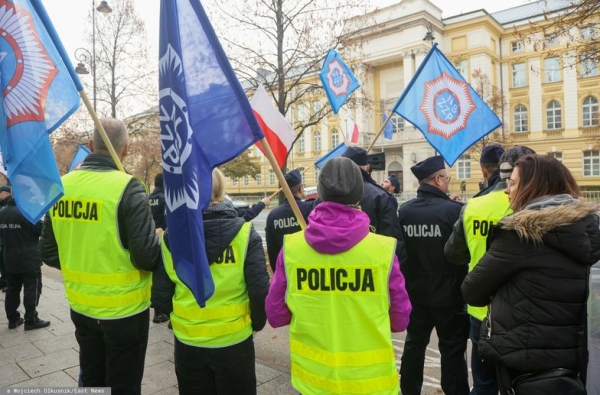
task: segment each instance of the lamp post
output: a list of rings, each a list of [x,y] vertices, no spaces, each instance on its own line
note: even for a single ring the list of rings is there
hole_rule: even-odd
[[[79,74],[89,74],[89,72],[85,66],[85,63],[89,63],[91,68],[93,84],[93,106],[95,112],[97,107],[96,62],[96,19],[95,15],[96,11],[106,15],[112,11],[112,8],[108,5],[107,1],[101,1],[99,6],[95,8],[94,0],[92,0],[92,52],[90,53],[87,49],[79,48],[75,51],[75,57],[79,62],[75,70]]]
[[[429,42],[430,46],[433,45],[435,38],[433,34],[433,27],[430,21],[425,21],[425,26],[427,30],[425,37],[424,36],[423,41]]]

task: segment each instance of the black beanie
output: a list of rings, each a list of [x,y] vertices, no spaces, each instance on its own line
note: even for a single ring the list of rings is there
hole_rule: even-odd
[[[318,188],[319,197],[324,201],[330,201],[345,204],[356,204],[360,202],[363,196],[363,184],[362,175],[359,167],[350,159],[343,157],[336,157],[326,162],[319,175]]]

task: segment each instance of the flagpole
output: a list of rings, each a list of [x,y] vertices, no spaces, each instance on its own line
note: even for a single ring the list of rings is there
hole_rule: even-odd
[[[377,139],[381,134],[384,130],[392,118],[393,114],[393,111],[387,118],[380,129],[371,142],[367,150],[367,152],[370,152],[375,143]]]
[[[267,139],[263,137],[260,142],[264,150],[264,152],[270,163],[277,177],[283,191],[296,217],[297,221],[303,231],[306,227],[306,223],[301,213],[297,203],[287,183],[281,170],[278,165],[275,157],[268,143]]]
[[[122,164],[115,151],[113,146],[108,137],[89,100],[85,92],[82,89],[79,93],[85,105],[93,119],[96,128],[99,132],[101,137],[111,156],[117,166],[118,170],[125,172]]]

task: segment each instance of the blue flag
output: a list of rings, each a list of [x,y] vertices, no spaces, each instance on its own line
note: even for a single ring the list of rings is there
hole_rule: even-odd
[[[466,150],[480,139],[500,126],[502,122],[479,96],[434,44],[414,76],[392,110],[413,124],[422,132],[432,147],[440,153],[448,165],[452,166],[455,162]]]
[[[345,152],[346,148],[346,143],[342,142],[334,148],[320,158],[315,162],[315,166],[319,169],[321,169],[329,160],[339,156],[343,154]]]
[[[11,2],[4,1],[0,10],[0,30],[4,33],[0,38],[0,51],[2,58],[0,65],[0,87],[2,104],[0,111],[0,145],[17,206],[23,215],[32,223],[36,223],[64,193],[49,134],[61,125],[80,105],[76,84],[72,77],[75,73],[62,45],[40,0],[15,0]]]
[[[384,138],[391,140],[393,139],[393,125],[391,119],[390,122],[388,122],[384,130],[383,135],[384,133]],[[386,114],[382,114],[382,123],[385,123],[387,119],[387,118]]]
[[[198,0],[161,0],[159,62],[159,114],[161,130],[162,159],[170,247],[177,275],[193,293],[199,305],[203,307],[214,292],[214,285],[206,255],[202,213],[208,207],[211,197],[213,168],[236,157],[256,141],[264,137],[248,100],[220,44],[203,8]]]
[[[322,69],[319,75],[328,98],[333,110],[335,115],[353,91],[361,86],[349,68],[344,62],[338,52],[333,49],[330,49],[324,61]]]
[[[90,151],[85,145],[81,144],[78,148],[70,165],[68,171],[69,172],[80,167],[82,162],[87,156],[87,155],[91,153]]]

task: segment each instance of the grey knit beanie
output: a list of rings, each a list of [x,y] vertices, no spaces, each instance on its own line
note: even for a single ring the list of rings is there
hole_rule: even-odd
[[[503,180],[508,178],[511,176],[514,164],[519,158],[525,155],[531,154],[535,154],[535,151],[528,147],[516,145],[507,149],[502,155],[499,160],[500,176]]]
[[[317,187],[320,199],[324,201],[330,201],[345,204],[355,204],[359,203],[363,196],[363,184],[362,175],[359,167],[350,159],[343,157],[337,157],[328,161],[321,170]]]

